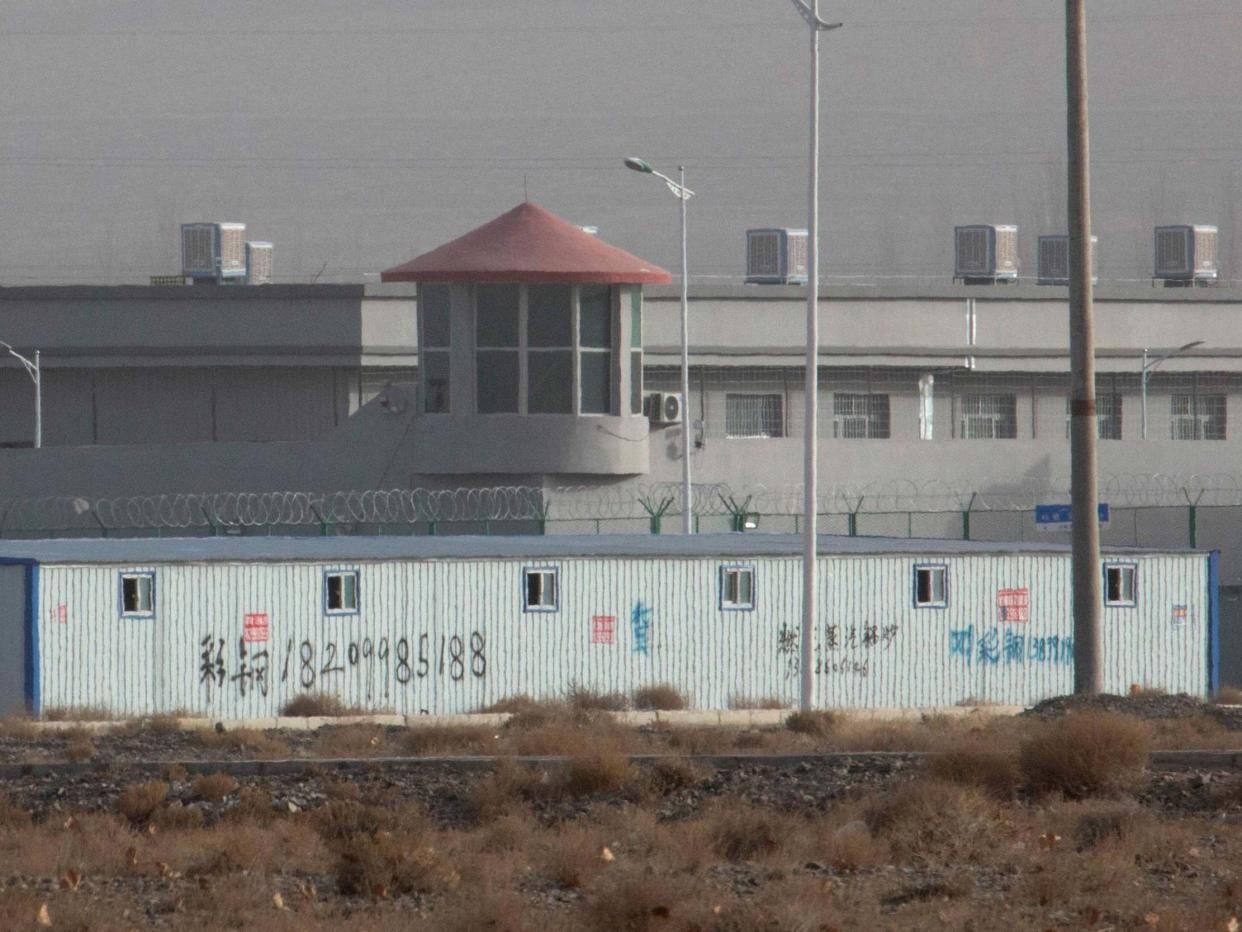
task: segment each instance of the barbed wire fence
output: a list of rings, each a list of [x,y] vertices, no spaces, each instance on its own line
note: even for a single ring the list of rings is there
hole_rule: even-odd
[[[0,537],[169,536],[239,534],[661,533],[676,529],[684,506],[680,486],[673,482],[607,488],[506,486],[481,488],[186,493],[104,498],[62,497],[0,499]],[[1034,531],[1034,506],[1069,502],[1068,476],[1033,480],[978,480],[968,483],[927,480],[893,481],[833,486],[821,492],[818,509],[826,533],[1019,540]],[[1199,515],[1204,509],[1224,509],[1227,522],[1242,528],[1242,474],[1196,474],[1192,475],[1109,475],[1100,482],[1100,498],[1111,506],[1112,520],[1105,539],[1136,545],[1168,545],[1171,541],[1197,546]],[[699,531],[797,532],[804,507],[800,485],[736,487],[703,483],[694,487],[692,509]]]

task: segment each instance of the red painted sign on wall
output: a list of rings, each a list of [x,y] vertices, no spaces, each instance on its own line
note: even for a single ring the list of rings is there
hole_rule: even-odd
[[[243,636],[246,643],[266,643],[269,639],[269,619],[267,613],[249,613],[244,615],[244,632]]]
[[[998,589],[997,594],[997,603],[998,621],[1004,623],[1029,623],[1029,588],[1020,589]]]

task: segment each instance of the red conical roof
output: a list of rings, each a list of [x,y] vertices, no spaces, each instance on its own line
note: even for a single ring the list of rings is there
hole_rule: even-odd
[[[527,201],[486,224],[431,251],[381,273],[382,282],[539,282],[625,284],[663,284],[672,281],[669,272],[605,242],[534,204]]]

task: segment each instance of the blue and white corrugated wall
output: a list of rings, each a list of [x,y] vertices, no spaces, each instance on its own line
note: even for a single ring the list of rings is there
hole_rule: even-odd
[[[740,696],[797,701],[800,563],[791,556],[646,558],[593,556],[551,559],[402,559],[333,565],[320,562],[176,563],[142,566],[45,564],[19,570],[33,579],[33,702],[37,707],[100,706],[128,716],[178,710],[232,719],[275,715],[298,692],[323,689],[354,705],[409,714],[468,712],[515,693],[555,696],[573,682],[602,691],[624,691],[661,682],[675,684],[700,708],[720,708]],[[814,645],[818,707],[946,707],[967,700],[1023,705],[1072,690],[1071,562],[1067,553],[833,555],[821,557],[819,618]],[[1133,684],[1203,695],[1214,686],[1214,558],[1204,553],[1128,555],[1118,560],[1137,566],[1137,599],[1134,607],[1108,607],[1104,615],[1105,689],[1124,693]],[[150,617],[120,617],[118,589],[121,572],[154,573],[154,607]],[[324,605],[324,573],[333,570],[358,571],[360,605],[354,614],[327,614]],[[544,565],[559,572],[558,600],[552,611],[524,611],[524,570]],[[727,564],[754,568],[754,609],[729,611],[721,607],[721,568]],[[946,566],[948,589],[945,607],[915,607],[913,578],[916,565]],[[1002,622],[997,599],[1029,606]]]

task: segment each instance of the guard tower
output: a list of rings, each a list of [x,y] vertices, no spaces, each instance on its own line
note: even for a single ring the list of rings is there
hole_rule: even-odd
[[[605,242],[528,201],[464,236],[382,273],[383,282],[417,282],[420,391],[413,443],[415,473],[448,475],[485,474],[620,476],[644,474],[649,470],[649,424],[642,407],[642,284],[670,282],[670,273]]]

